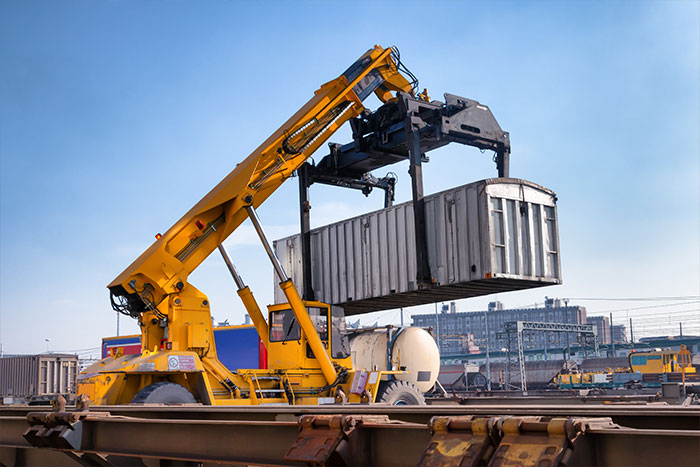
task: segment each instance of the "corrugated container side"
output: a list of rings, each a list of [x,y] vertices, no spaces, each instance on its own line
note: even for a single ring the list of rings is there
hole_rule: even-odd
[[[38,367],[37,356],[31,355],[7,357],[0,359],[0,390],[3,396],[16,396],[25,397],[37,394],[38,386]]]
[[[69,394],[75,392],[75,384],[78,371],[78,359],[76,355],[54,354],[43,354],[39,355],[31,355],[0,358],[0,390],[4,396],[32,397],[59,394]]]
[[[311,232],[312,287],[317,300],[344,306],[347,314],[354,314],[561,283],[555,193],[543,187],[520,179],[490,179],[451,189],[425,197],[428,261],[435,286],[418,290],[412,202],[404,203],[316,229]],[[275,251],[299,289],[303,288],[300,235],[274,241]],[[280,290],[275,286],[275,302],[280,303],[285,300]]]

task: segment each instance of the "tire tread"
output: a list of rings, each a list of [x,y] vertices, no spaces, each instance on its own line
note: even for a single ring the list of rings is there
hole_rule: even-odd
[[[133,398],[130,402],[135,404],[152,403],[197,403],[194,397],[187,389],[180,385],[169,381],[163,381],[161,382],[154,383],[141,389]],[[169,387],[172,387],[171,391],[176,391],[181,392],[182,397],[185,399],[192,399],[188,401],[178,402],[170,402],[148,401],[149,397],[153,395],[157,391],[162,390]]]
[[[409,405],[426,405],[425,398],[415,385],[407,381],[391,380],[393,381],[386,381],[381,383],[378,393],[376,397],[376,402],[388,402],[397,394],[407,394],[417,402]]]

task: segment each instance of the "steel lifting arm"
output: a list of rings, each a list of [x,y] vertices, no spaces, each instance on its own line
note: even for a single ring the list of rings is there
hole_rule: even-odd
[[[485,150],[494,150],[499,177],[508,177],[510,146],[509,133],[503,131],[488,107],[474,100],[446,93],[444,102],[435,101],[427,102],[409,95],[400,95],[399,99],[388,103],[371,113],[363,115],[351,121],[353,132],[353,142],[342,145],[331,144],[330,153],[310,168],[311,182],[343,185],[335,180],[362,180],[371,171],[409,158],[409,145],[406,129],[408,117],[418,132],[421,150],[424,154],[451,143],[459,143]]]

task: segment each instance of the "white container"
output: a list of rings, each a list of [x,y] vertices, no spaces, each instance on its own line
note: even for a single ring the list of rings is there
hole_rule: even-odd
[[[531,182],[518,179],[499,178],[484,180],[426,196],[425,203],[429,267],[436,284],[419,290],[416,283],[416,255],[412,201],[311,230],[312,285],[316,300],[343,306],[347,315],[524,289],[561,283],[556,201],[554,192]],[[300,234],[274,241],[274,248],[286,271],[299,290],[303,290]],[[279,288],[275,286],[275,302],[282,303],[285,299]]]
[[[605,383],[609,380],[607,380],[607,375],[605,374],[593,374],[593,382],[594,384]]]
[[[30,399],[43,396],[49,396],[58,394],[69,395],[74,394],[76,390],[76,378],[78,371],[78,359],[76,355],[62,354],[42,354],[38,355],[25,355],[0,358],[0,396],[15,396]]]

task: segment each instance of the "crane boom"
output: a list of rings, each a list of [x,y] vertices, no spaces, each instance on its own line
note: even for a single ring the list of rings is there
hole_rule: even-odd
[[[396,49],[375,46],[361,57],[339,77],[321,86],[307,103],[244,160],[199,202],[108,285],[114,309],[136,318],[146,311],[152,311],[159,315],[166,315],[167,311],[161,305],[168,295],[180,293],[187,285],[187,277],[247,218],[246,207],[258,207],[345,122],[361,114],[365,108],[361,102],[373,92],[384,102],[394,99],[392,92],[407,92],[415,96],[416,79],[402,66]],[[408,73],[409,80],[400,72]]]
[[[368,113],[362,102],[373,92],[385,105],[407,95],[416,96],[417,80],[402,64],[397,49],[374,46],[337,78],[321,86],[310,100],[243,161],[165,233],[108,285],[113,308],[138,320],[141,331],[141,353],[137,355],[112,355],[86,368],[79,377],[78,392],[101,405],[128,403],[199,403],[222,405],[263,404],[316,404],[331,401],[372,402],[396,390],[393,378],[407,377],[406,367],[398,362],[383,370],[371,371],[354,368],[348,343],[343,309],[322,302],[303,300],[281,264],[263,230],[256,209],[286,180],[345,122]],[[231,370],[218,359],[208,297],[187,281],[189,276],[216,248],[220,252],[238,288],[238,293],[267,351],[265,368]],[[265,316],[221,243],[249,218],[275,270],[287,302],[269,305]],[[403,383],[402,387],[417,401],[423,400],[420,391]],[[428,99],[426,91],[419,98]]]

